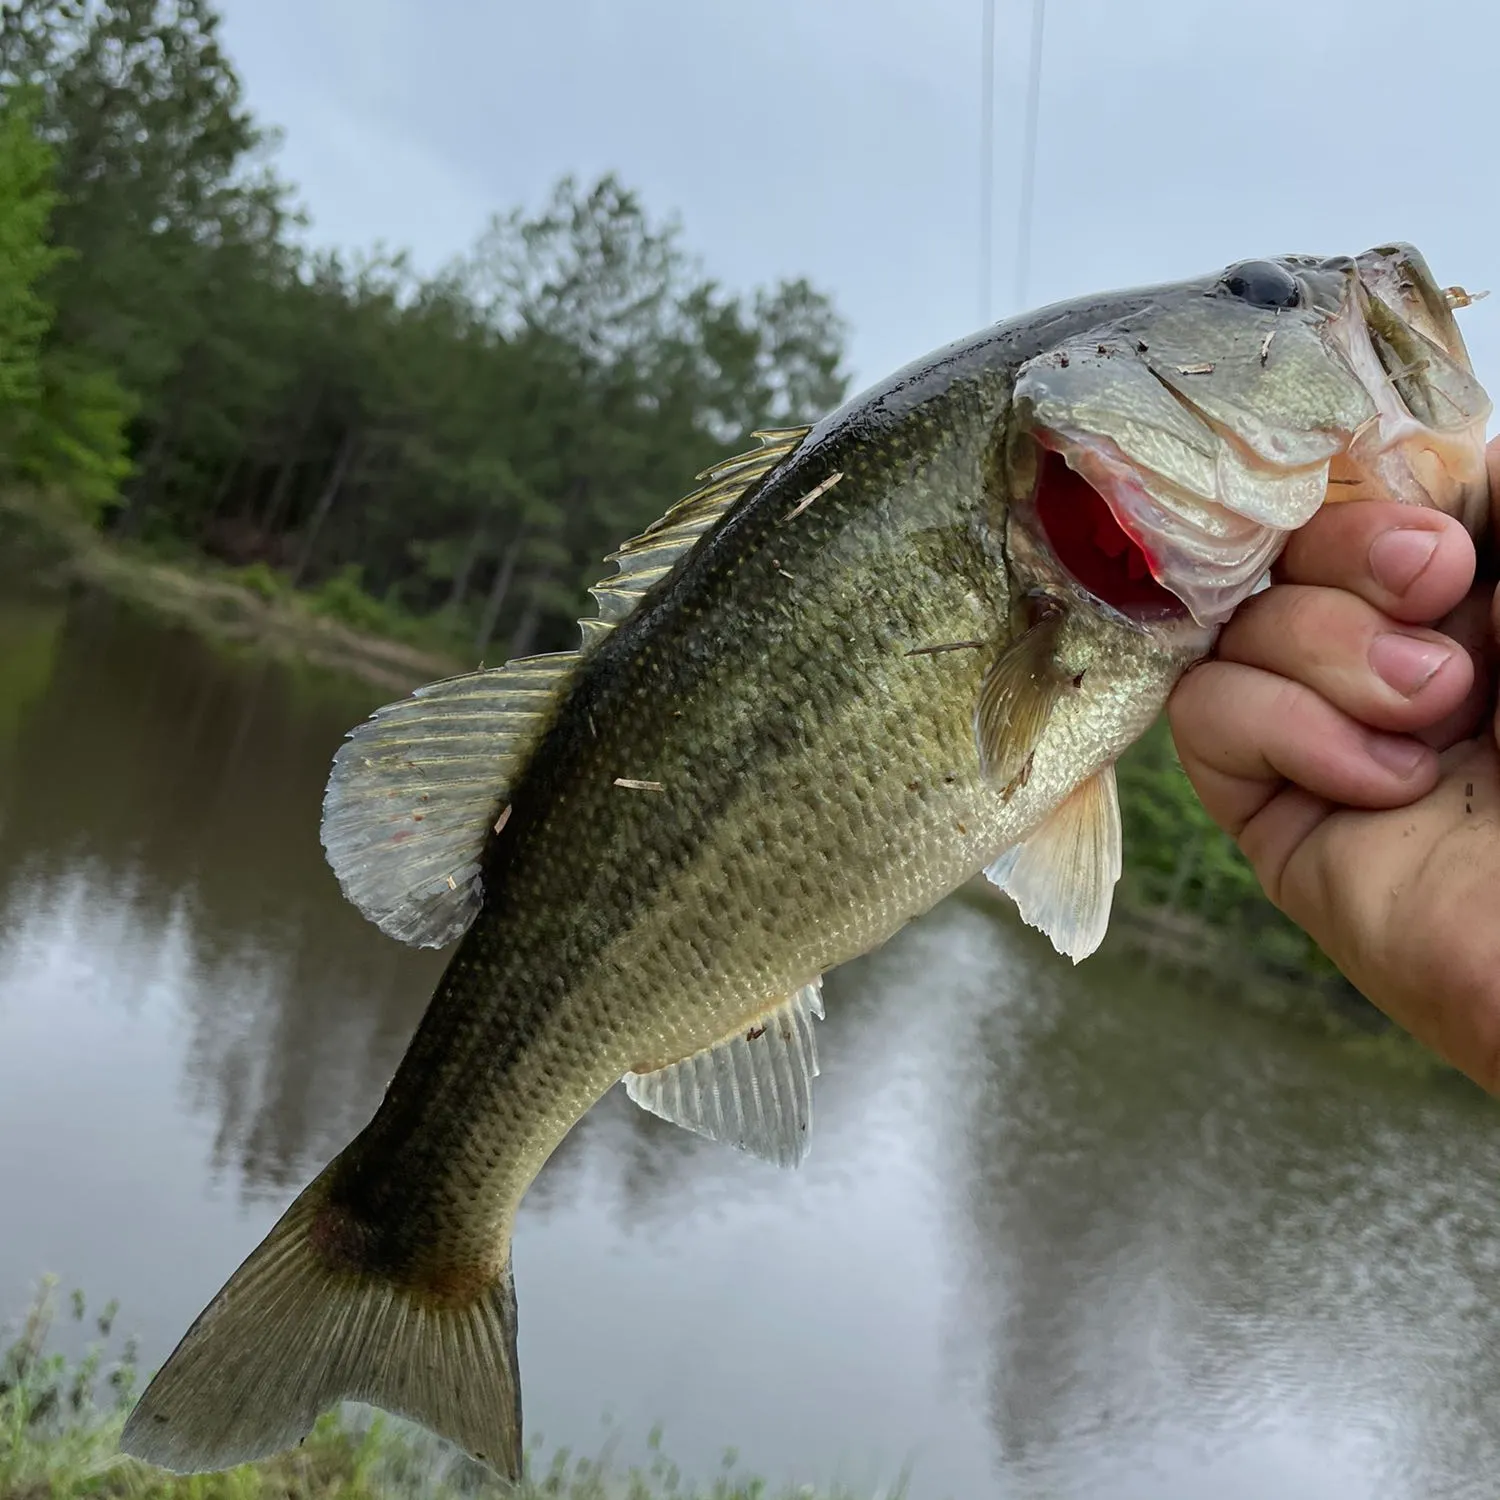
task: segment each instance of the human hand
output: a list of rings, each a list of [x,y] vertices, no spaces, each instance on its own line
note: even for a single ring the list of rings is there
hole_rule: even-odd
[[[1183,678],[1167,708],[1183,767],[1209,814],[1238,841],[1270,899],[1305,930],[1370,1001],[1485,1088],[1500,1094],[1500,751],[1497,747],[1496,693],[1500,600],[1492,578],[1475,587],[1476,552],[1463,526],[1437,512],[1373,502],[1328,506],[1289,541],[1272,587],[1244,604],[1223,631],[1215,657]],[[1489,448],[1492,496],[1500,503],[1499,438]]]

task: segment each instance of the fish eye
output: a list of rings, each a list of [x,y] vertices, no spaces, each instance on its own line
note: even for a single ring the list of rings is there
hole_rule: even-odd
[[[1300,287],[1296,278],[1285,267],[1269,261],[1247,261],[1232,268],[1225,274],[1222,284],[1231,295],[1253,306],[1270,309],[1292,308],[1300,303]]]

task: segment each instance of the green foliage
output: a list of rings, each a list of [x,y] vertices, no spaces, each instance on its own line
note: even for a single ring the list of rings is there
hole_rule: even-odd
[[[41,385],[35,401],[18,419],[13,440],[16,472],[58,497],[79,517],[95,523],[119,501],[119,485],[131,471],[127,428],[137,406],[110,371],[69,348],[58,346],[48,350],[41,363]]]
[[[240,82],[217,42],[219,20],[209,0],[11,0],[0,17],[0,86],[29,89],[38,100],[38,123],[56,155],[59,201],[53,221],[59,242],[72,252],[58,265],[51,285],[60,337],[115,373],[123,387],[144,399],[175,369],[209,313],[217,255],[255,227],[259,186],[245,169],[262,139],[240,104]]]
[[[52,310],[40,286],[61,256],[48,237],[56,196],[53,185],[54,153],[36,131],[37,98],[31,90],[17,90],[0,101],[0,418],[9,426],[14,413],[35,400],[40,390],[40,350],[52,320]]]
[[[57,149],[41,132],[46,96],[35,82],[12,80],[0,104],[0,439],[9,476],[29,480],[64,497],[76,512],[93,521],[117,497],[119,485],[130,470],[126,429],[136,407],[107,365],[53,338],[54,297],[81,251],[53,243],[53,218],[63,201],[56,189]],[[0,25],[0,37],[11,23],[8,12]]]
[[[289,591],[289,586],[285,578],[263,562],[256,562],[247,566],[229,571],[226,576],[227,580],[236,584],[268,602],[284,597]]]
[[[312,593],[310,602],[315,611],[357,629],[378,632],[387,622],[388,611],[383,608],[380,602],[366,593],[362,587],[360,566],[351,562],[325,581]]]
[[[470,251],[434,277],[416,277],[403,257],[309,254],[288,231],[297,222],[266,154],[271,140],[247,114],[211,0],[15,0],[0,12],[0,91],[25,91],[34,125],[14,138],[51,154],[55,254],[32,277],[56,313],[32,382],[39,394],[18,450],[25,475],[70,495],[79,513],[160,547],[188,547],[240,568],[259,563],[312,590],[318,611],[364,630],[405,629],[413,618],[440,616],[446,640],[467,638],[476,657],[568,643],[583,591],[617,543],[663,513],[702,468],[761,425],[818,416],[842,397],[842,325],[827,298],[799,279],[737,295],[720,287],[683,251],[677,224],[653,219],[633,193],[609,176],[588,187],[565,178],[537,211],[501,214]]]
[[[425,1435],[378,1418],[364,1429],[347,1425],[336,1413],[325,1416],[300,1448],[261,1463],[207,1475],[175,1476],[140,1465],[118,1454],[118,1436],[137,1390],[135,1352],[128,1342],[115,1360],[106,1354],[116,1314],[113,1303],[91,1321],[81,1292],[67,1299],[71,1321],[81,1329],[91,1324],[98,1337],[81,1357],[72,1361],[47,1348],[57,1311],[54,1283],[48,1281],[27,1314],[17,1339],[0,1353],[0,1500],[68,1500],[89,1495],[119,1500],[388,1500],[458,1500],[461,1496],[535,1500],[774,1500],[765,1481],[737,1474],[735,1455],[727,1454],[720,1474],[704,1488],[691,1484],[660,1450],[659,1434],[652,1434],[650,1464],[622,1472],[605,1459],[575,1458],[564,1449],[544,1464],[535,1452],[528,1456],[530,1475],[517,1490],[502,1486],[477,1465],[453,1464]],[[811,1489],[783,1492],[784,1500],[819,1500]]]

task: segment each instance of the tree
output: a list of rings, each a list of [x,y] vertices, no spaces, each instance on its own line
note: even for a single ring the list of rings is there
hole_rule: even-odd
[[[17,0],[0,12],[0,88],[29,87],[39,99],[38,122],[57,160],[56,237],[73,252],[58,264],[52,288],[61,340],[107,365],[127,389],[142,397],[156,389],[190,343],[203,302],[205,249],[233,239],[245,217],[246,186],[240,169],[263,139],[240,104],[240,83],[217,41],[218,18],[205,0]]]
[[[40,252],[19,276],[34,333],[9,342],[17,370],[30,370],[30,431],[16,450],[23,473],[59,485],[128,536],[276,567],[331,608],[370,618],[436,614],[478,654],[566,643],[605,554],[665,511],[702,468],[761,425],[817,416],[842,395],[842,327],[828,300],[801,281],[736,295],[715,284],[683,250],[676,222],[657,220],[612,176],[586,187],[565,178],[538,211],[499,215],[471,251],[435,277],[417,278],[403,258],[308,254],[289,239],[294,216],[267,154],[272,142],[248,115],[209,0],[15,0],[0,12],[0,89],[32,103],[19,166],[36,208],[6,226]]]
[[[826,298],[801,281],[757,292],[749,302],[724,292],[682,249],[676,223],[655,224],[634,194],[608,175],[587,190],[565,177],[535,218],[518,211],[495,218],[472,252],[450,271],[486,323],[505,341],[548,350],[537,370],[548,392],[528,391],[526,430],[509,459],[533,498],[490,565],[516,603],[512,649],[564,642],[569,604],[599,575],[601,555],[661,514],[695,474],[759,426],[816,418],[843,397],[842,324]]]
[[[9,94],[0,105],[0,410],[11,428],[16,414],[32,406],[41,390],[40,359],[43,340],[52,323],[52,307],[41,292],[41,284],[61,256],[50,240],[50,220],[57,196],[53,184],[54,153],[35,131],[37,100],[29,90]]]

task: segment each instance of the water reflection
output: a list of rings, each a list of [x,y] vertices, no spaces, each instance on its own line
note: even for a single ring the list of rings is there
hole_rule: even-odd
[[[316,840],[325,767],[343,732],[379,699],[342,681],[221,653],[187,635],[151,629],[101,604],[84,604],[57,630],[44,686],[14,719],[0,833],[0,934],[50,922],[52,947],[107,949],[118,968],[111,985],[123,1005],[143,1003],[156,957],[172,954],[171,998],[182,1006],[187,1046],[186,1089],[193,1105],[219,1114],[212,1165],[253,1191],[291,1186],[368,1113],[399,1055],[441,960],[376,940],[339,897]]]
[[[34,702],[45,693],[53,673],[58,639],[66,616],[61,603],[11,599],[0,603],[0,642],[5,643],[0,655],[0,788],[10,781],[9,763],[13,745]]]
[[[1179,1494],[1162,1473],[1121,1485],[1121,1466],[1148,1452],[1190,1448],[1206,1482],[1260,1464],[1252,1450],[1294,1452],[1303,1484],[1375,1469],[1396,1494],[1471,1493],[1500,1457],[1500,1315],[1495,1302],[1494,1170],[1500,1127],[1492,1107],[1459,1082],[1437,1088],[1357,1065],[1314,1043],[1288,1049],[1269,1023],[1115,970],[1066,976],[1048,966],[1048,982],[976,1022],[972,1041],[985,1073],[966,1132],[974,1223],[968,1277],[988,1324],[990,1413],[1005,1468],[1044,1479],[1038,1494]]]
[[[787,1175],[675,1130],[611,1094],[565,1141],[528,1198],[517,1237],[523,1363],[533,1430],[592,1451],[602,1411],[618,1418],[626,1456],[664,1419],[671,1449],[702,1473],[732,1444],[772,1479],[873,1484],[912,1461],[914,1496],[1411,1497],[1489,1495],[1500,1448],[1496,1112],[1464,1086],[1417,1081],[1105,955],[1076,972],[1025,931],[958,900],[829,979],[811,1160]],[[387,942],[342,902],[316,840],[323,775],[342,733],[385,695],[215,650],[88,601],[0,608],[0,1308],[49,1265],[122,1303],[156,1359],[311,1172],[369,1115],[443,962]]]

